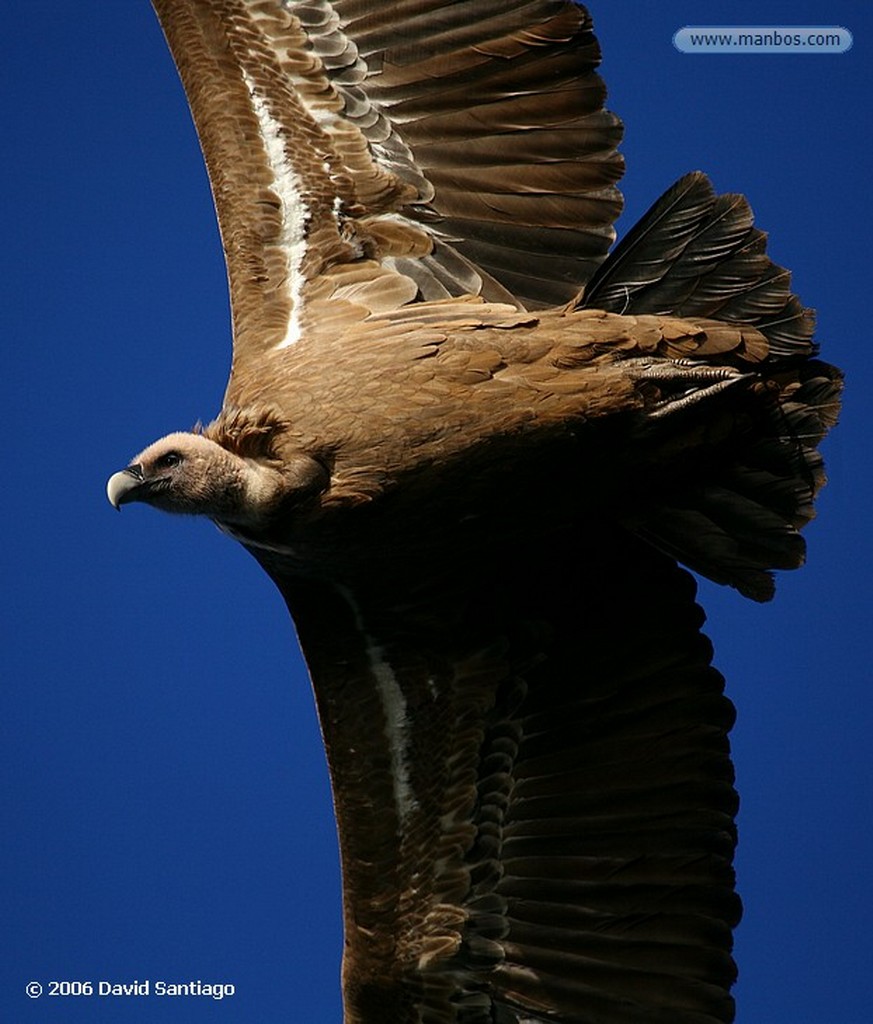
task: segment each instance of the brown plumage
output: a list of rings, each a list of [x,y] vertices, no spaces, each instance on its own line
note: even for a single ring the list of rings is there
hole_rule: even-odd
[[[742,196],[716,196],[703,174],[689,174],[668,191],[608,257],[618,197],[620,122],[604,109],[598,50],[586,11],[563,0],[402,0],[392,5],[363,0],[154,0],[191,104],[208,165],[227,259],[234,320],[234,364],[222,412],[208,427],[158,440],[108,483],[109,500],[209,516],[258,558],[287,599],[313,679],[334,788],[344,879],[344,998],[348,1024],[579,1022],[713,1024],[733,1019],[731,929],[739,915],[732,870],[735,800],[727,737],[733,719],[683,564],[761,601],[772,596],[772,571],[802,563],[802,528],[824,477],[816,445],[836,417],[840,374],[814,358],[811,315],[790,292],[788,273],[772,264]]]

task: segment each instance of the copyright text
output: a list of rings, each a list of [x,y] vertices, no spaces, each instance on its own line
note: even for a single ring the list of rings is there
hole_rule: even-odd
[[[236,992],[233,983],[205,982],[199,979],[180,982],[146,979],[133,981],[121,982],[106,980],[51,980],[44,985],[37,981],[31,981],[25,987],[26,994],[31,998],[38,998],[42,995],[61,997],[197,997],[218,1000],[234,996]]]

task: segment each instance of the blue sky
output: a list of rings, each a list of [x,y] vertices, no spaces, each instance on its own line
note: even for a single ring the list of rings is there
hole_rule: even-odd
[[[173,520],[138,506],[116,516],[104,500],[104,479],[150,440],[217,413],[228,372],[230,345],[224,270],[205,176],[180,86],[147,2],[80,4],[51,0],[7,10],[0,47],[4,198],[2,502],[2,689],[2,930],[9,947],[0,960],[0,1019],[14,1021],[338,1022],[339,880],[326,770],[309,690],[283,603],[254,561],[205,522]],[[830,481],[809,531],[809,565],[781,578],[776,602],[761,608],[708,584],[700,589],[718,659],[740,713],[733,741],[742,804],[737,865],[746,912],[737,936],[739,1021],[867,1024],[873,995],[871,775],[871,503],[870,200],[873,7],[863,2],[592,2],[612,108],[626,121],[625,229],[679,175],[695,167],[709,172],[719,190],[747,193],[776,260],[793,269],[796,291],[818,310],[823,355],[848,371],[843,423],[826,445]],[[685,24],[845,25],[854,35],[854,49],[840,56],[688,56],[674,51],[671,35]],[[233,999],[27,998],[28,981],[149,979],[233,983]]]

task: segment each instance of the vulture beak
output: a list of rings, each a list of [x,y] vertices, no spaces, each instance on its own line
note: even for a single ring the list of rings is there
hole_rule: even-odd
[[[143,467],[139,464],[133,464],[125,469],[112,475],[107,483],[107,496],[109,501],[116,510],[120,510],[120,505],[137,500],[146,484]]]

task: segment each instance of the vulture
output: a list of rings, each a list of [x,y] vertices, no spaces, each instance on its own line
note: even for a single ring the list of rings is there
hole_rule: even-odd
[[[252,553],[285,597],[309,668],[330,768],[343,878],[345,1024],[714,1024],[733,1020],[731,934],[741,912],[732,870],[737,800],[727,737],[735,715],[702,628],[691,570],[760,602],[773,596],[773,572],[803,563],[802,528],[824,477],[817,445],[836,417],[841,374],[816,358],[812,315],[790,291],[789,272],[774,264],[743,196],[716,193],[703,173],[689,173],[670,188],[615,247],[622,122],[605,108],[598,44],[586,9],[562,0],[153,0],[190,103],[210,177],[229,272],[234,361],[222,408],[213,422],[157,440],[108,481],[109,501],[205,516]]]

